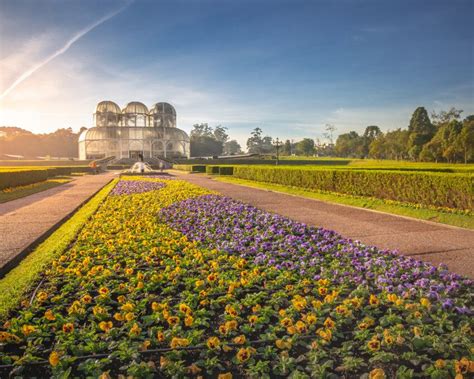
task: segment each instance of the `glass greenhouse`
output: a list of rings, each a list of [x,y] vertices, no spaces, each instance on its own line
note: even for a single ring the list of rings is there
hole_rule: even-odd
[[[154,104],[149,110],[142,102],[130,102],[121,110],[117,104],[111,101],[101,101],[97,106],[94,115],[94,127],[83,131],[79,137],[79,159],[99,159],[113,156],[118,159],[129,158],[138,160],[141,154],[145,159],[154,158],[168,158],[189,157],[190,152],[188,134],[176,127],[176,111],[172,105],[163,102]]]

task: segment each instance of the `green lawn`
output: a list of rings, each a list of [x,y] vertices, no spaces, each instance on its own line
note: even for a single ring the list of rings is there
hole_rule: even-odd
[[[421,207],[416,205],[365,197],[347,195],[336,193],[317,191],[311,191],[293,187],[276,184],[266,183],[228,177],[216,176],[215,180],[229,183],[242,185],[255,188],[259,188],[304,197],[320,200],[332,203],[342,204],[404,216],[456,226],[470,229],[474,229],[474,214],[460,211],[447,212],[435,209]]]
[[[10,188],[0,191],[0,203],[4,203],[13,200],[17,199],[50,189],[69,182],[73,179],[69,177],[58,177],[40,182],[27,185]]]

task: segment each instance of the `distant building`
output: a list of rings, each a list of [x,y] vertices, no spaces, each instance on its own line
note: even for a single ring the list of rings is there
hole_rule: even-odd
[[[79,137],[79,159],[99,159],[113,156],[118,159],[129,158],[138,160],[141,154],[144,159],[151,158],[174,158],[190,156],[190,143],[189,136],[183,131],[176,127],[176,112],[173,106],[163,102],[154,104],[150,110],[143,104],[139,102],[129,102],[122,111],[117,104],[111,101],[101,101],[97,106],[94,115],[94,127],[83,131]]]

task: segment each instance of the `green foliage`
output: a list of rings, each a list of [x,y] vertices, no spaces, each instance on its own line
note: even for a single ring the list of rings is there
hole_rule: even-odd
[[[308,138],[304,138],[304,139],[296,144],[296,150],[297,154],[305,156],[309,156],[314,154],[315,152],[315,144],[313,139]]]
[[[275,149],[273,145],[273,141],[272,137],[268,136],[261,137],[263,132],[261,128],[256,127],[251,133],[251,136],[247,140],[247,147],[248,153],[255,154],[269,154],[273,153]]]
[[[48,170],[49,169],[33,169],[31,170],[18,170],[0,171],[0,190],[11,187],[22,186],[39,182],[47,180],[50,176]]]
[[[16,267],[0,280],[0,320],[5,319],[10,311],[18,306],[24,295],[32,286],[55,258],[64,252],[75,238],[85,223],[95,212],[111,190],[117,181],[115,180],[105,187],[61,226],[45,241],[41,244]]]
[[[217,125],[214,129],[206,123],[202,124],[197,124],[193,125],[193,129],[190,134],[190,148],[192,156],[213,156],[222,154],[224,144],[227,140],[228,136],[226,132],[227,128]]]
[[[180,164],[176,164],[178,165],[173,165],[173,168],[177,170],[179,170],[191,172],[198,172],[205,173],[206,171],[206,166],[204,165],[192,165]]]
[[[223,152],[224,155],[231,155],[238,154],[242,154],[242,152],[240,144],[235,140],[231,140],[224,143]]]
[[[234,176],[238,178],[273,183],[302,188],[335,192],[353,195],[379,198],[426,205],[462,209],[472,209],[474,205],[474,176],[470,174],[454,174],[371,170],[329,169],[312,170],[301,168],[234,166]]]

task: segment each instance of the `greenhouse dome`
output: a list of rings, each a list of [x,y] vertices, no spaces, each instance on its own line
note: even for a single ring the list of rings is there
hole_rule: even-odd
[[[141,102],[130,102],[121,110],[117,104],[111,101],[103,101],[98,103],[94,115],[94,126],[82,132],[78,139],[80,160],[97,159],[112,157],[119,159],[137,159],[141,157],[145,159],[189,157],[190,152],[189,145],[190,141],[187,133],[176,127],[176,110],[171,104],[163,102],[154,104],[150,110]]]

